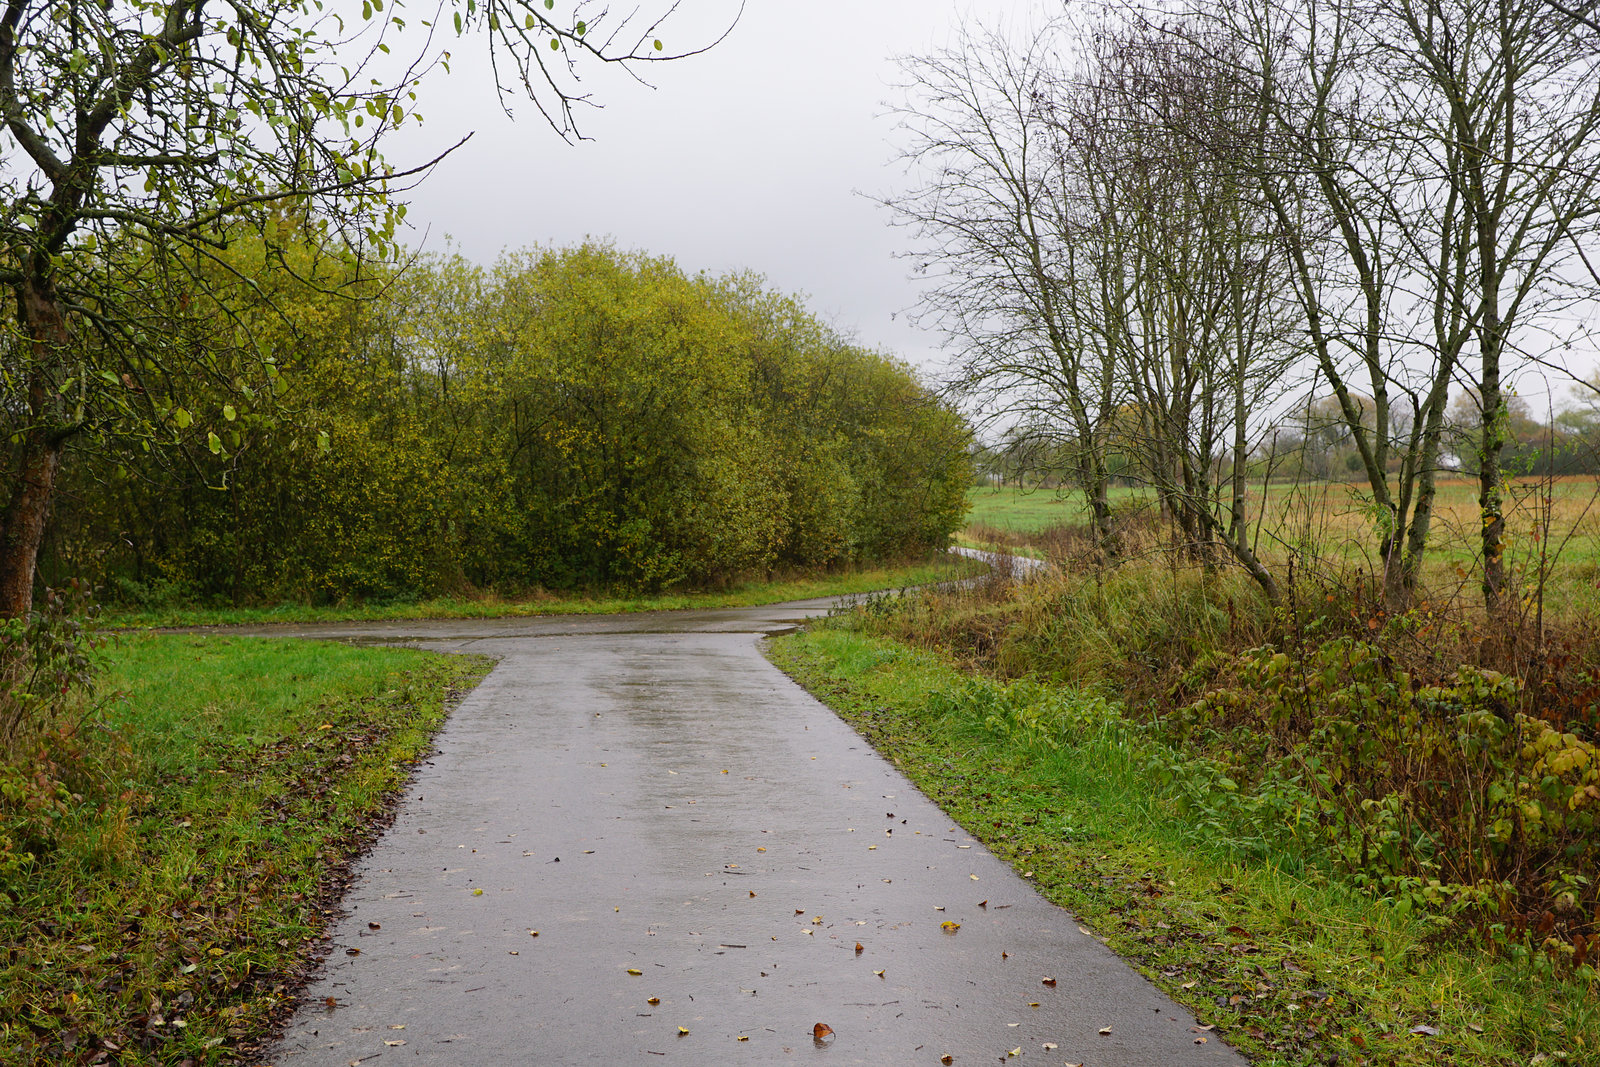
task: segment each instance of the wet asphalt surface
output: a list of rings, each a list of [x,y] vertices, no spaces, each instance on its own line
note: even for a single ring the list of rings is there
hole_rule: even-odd
[[[262,629],[262,633],[477,652],[499,657],[498,666],[452,715],[401,804],[394,824],[359,868],[323,972],[267,1061],[281,1067],[530,1064],[940,1064],[1010,1063],[1120,1067],[1245,1063],[1115,955],[954,824],[862,739],[760,656],[759,639],[827,609],[827,600],[751,609],[619,616],[361,624]]]

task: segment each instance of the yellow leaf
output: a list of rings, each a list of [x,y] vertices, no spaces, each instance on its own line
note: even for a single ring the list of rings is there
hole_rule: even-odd
[[[948,934],[954,934],[960,929],[961,925],[960,923],[947,920],[941,923],[941,929]]]
[[[660,998],[653,996],[648,998],[647,999],[647,1003],[651,1005],[660,1005]]]
[[[689,1035],[690,1031],[687,1027],[679,1026],[678,1031],[679,1036]]]
[[[642,976],[642,971],[638,969],[634,968],[628,968],[626,973],[632,976]]]

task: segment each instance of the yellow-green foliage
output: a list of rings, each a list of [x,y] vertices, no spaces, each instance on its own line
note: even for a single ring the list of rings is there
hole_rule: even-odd
[[[426,260],[397,275],[328,259],[292,263],[299,280],[265,270],[261,246],[242,240],[230,254],[237,275],[268,277],[272,285],[237,283],[209,320],[260,368],[263,386],[249,390],[243,377],[171,382],[172,404],[193,413],[177,467],[141,456],[100,456],[84,470],[97,486],[67,506],[54,560],[64,569],[98,569],[127,600],[196,595],[236,602],[287,597],[315,602],[424,595],[465,588],[716,585],[779,566],[813,566],[894,558],[943,544],[962,519],[970,470],[963,420],[929,395],[906,366],[843,342],[792,298],[770,292],[755,276],[689,276],[669,260],[596,245],[512,252],[487,271],[456,258]],[[119,547],[107,558],[87,550],[110,542]]]

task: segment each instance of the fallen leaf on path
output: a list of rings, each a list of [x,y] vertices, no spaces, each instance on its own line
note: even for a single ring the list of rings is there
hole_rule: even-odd
[[[814,1038],[822,1039],[834,1034],[833,1028],[825,1023],[819,1022],[814,1025],[813,1030]]]
[[[661,1001],[659,997],[652,996],[652,997],[647,998],[647,1004],[654,1006],[655,1005],[659,1005]]]
[[[683,1036],[687,1035],[691,1032],[687,1027],[679,1026],[678,1029],[678,1036]]]
[[[948,1066],[954,1062],[954,1057],[949,1054],[941,1055],[940,1063]]]
[[[1050,987],[1055,987],[1057,984],[1057,980],[1053,977],[1045,977],[1041,979],[1043,985]]]
[[[885,970],[877,970],[872,973],[881,978],[885,978]]]
[[[855,952],[858,954],[864,952],[864,947],[859,941],[855,945]]]
[[[1013,1049],[1008,1052],[1008,1057],[1019,1057],[1022,1051],[1020,1046]]]
[[[642,970],[634,968],[628,968],[626,973],[632,976],[642,976]]]
[[[948,934],[955,934],[961,927],[960,923],[947,920],[941,923],[941,929]]]
[[[1107,1027],[1100,1028],[1098,1032],[1101,1035],[1108,1035],[1112,1033],[1112,1026],[1105,1026]]]

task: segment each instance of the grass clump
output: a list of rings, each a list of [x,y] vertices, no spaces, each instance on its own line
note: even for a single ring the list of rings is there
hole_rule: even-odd
[[[455,698],[482,677],[487,661],[398,650],[229,637],[145,634],[124,637],[105,649],[97,698],[66,693],[48,720],[13,737],[0,764],[0,876],[0,1064],[127,1062],[212,1063],[232,1059],[264,1034],[298,988],[303,966],[333,911],[350,862],[385,824],[390,805]]]

